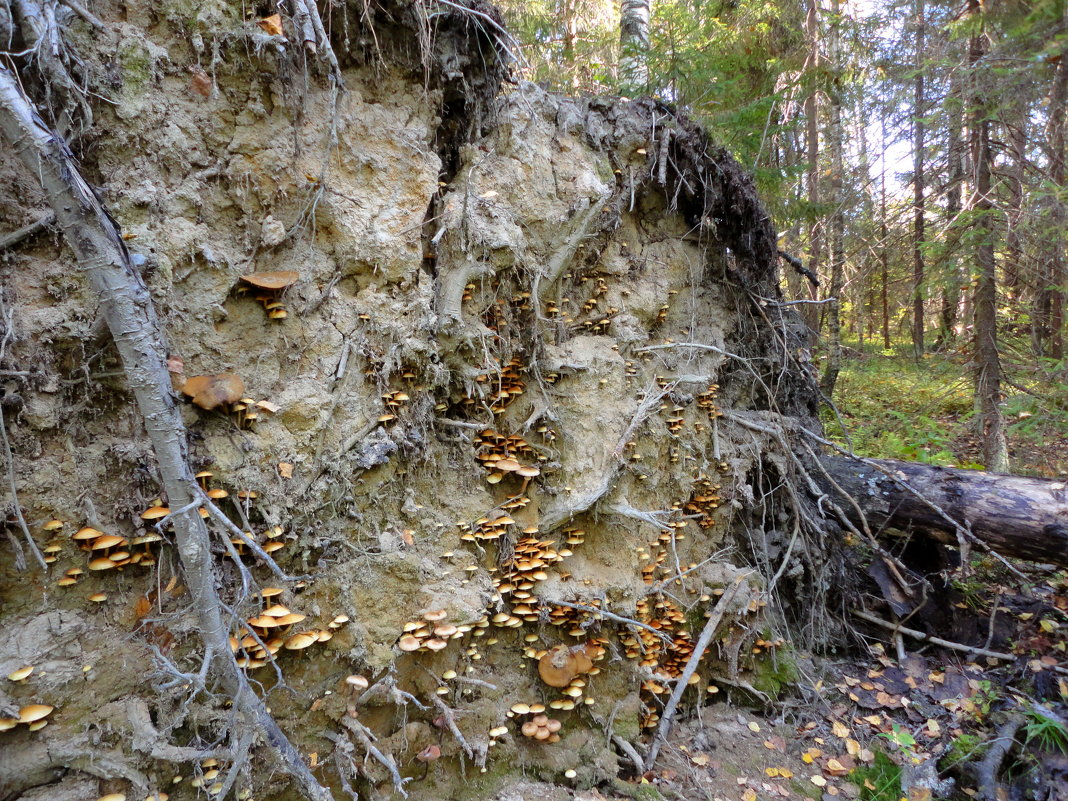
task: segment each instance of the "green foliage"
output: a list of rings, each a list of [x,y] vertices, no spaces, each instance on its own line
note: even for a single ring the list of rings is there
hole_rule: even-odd
[[[939,762],[940,771],[948,771],[958,768],[966,763],[975,761],[981,758],[987,747],[987,743],[976,734],[962,734],[954,740],[946,753]]]
[[[874,753],[875,758],[872,764],[858,767],[851,776],[851,781],[855,782],[860,788],[860,798],[864,801],[897,801],[901,796],[901,768],[884,752],[877,750]]]
[[[965,428],[973,413],[970,383],[961,366],[945,358],[931,357],[920,361],[899,355],[881,356],[847,361],[839,378],[835,398],[839,410],[850,431],[854,449],[860,455],[868,457],[905,459],[946,466],[958,465],[952,450],[953,441]],[[829,411],[825,411],[823,420],[828,432],[837,442],[846,443],[836,417]]]
[[[1025,706],[1022,710],[1028,720],[1023,729],[1026,743],[1037,747],[1048,752],[1057,752],[1068,755],[1068,728],[1056,720],[1040,712],[1032,706]]]

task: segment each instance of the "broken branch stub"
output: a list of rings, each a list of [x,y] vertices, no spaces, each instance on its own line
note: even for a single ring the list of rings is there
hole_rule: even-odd
[[[233,701],[240,730],[233,735],[238,740],[244,732],[261,730],[306,798],[327,801],[331,794],[320,785],[253,690],[230,654],[227,629],[218,596],[207,528],[191,504],[195,479],[188,460],[186,431],[172,391],[160,327],[150,295],[133,263],[115,222],[80,172],[79,165],[62,138],[48,128],[10,70],[0,64],[0,135],[32,175],[37,176],[56,216],[57,223],[100,301],[103,314],[120,355],[127,383],[133,393],[155,453],[167,496],[173,508],[189,509],[172,517],[176,543],[206,648],[226,656],[215,660],[217,676]]]

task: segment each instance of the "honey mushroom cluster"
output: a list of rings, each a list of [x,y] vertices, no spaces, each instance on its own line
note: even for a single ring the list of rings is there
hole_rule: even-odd
[[[524,530],[524,536],[517,540],[512,556],[501,562],[498,575],[493,578],[497,591],[511,606],[511,613],[499,613],[490,620],[497,625],[515,627],[524,622],[537,622],[540,617],[537,607],[537,600],[532,592],[537,583],[548,579],[546,568],[561,561],[572,553],[569,549],[556,549],[554,540],[542,540],[536,536],[538,532],[537,527],[530,527]],[[510,618],[520,618],[520,623],[512,623]]]
[[[410,401],[410,395],[406,392],[398,390],[384,393],[381,397],[386,410],[383,414],[379,416],[377,422],[388,425],[396,421],[397,417],[396,413],[407,403]]]
[[[498,371],[500,372],[480,374],[475,379],[476,384],[484,386],[486,390],[483,399],[489,405],[491,412],[495,415],[501,415],[513,401],[525,392],[525,383],[522,378],[522,372],[525,368],[524,362],[518,357],[514,357]],[[476,404],[476,399],[466,394],[461,401],[464,406],[472,406]]]
[[[558,742],[560,738],[558,733],[561,727],[560,721],[551,719],[545,714],[546,706],[540,703],[530,704],[521,702],[513,705],[507,713],[509,717],[518,717],[523,718],[529,715],[534,715],[520,724],[520,732],[528,738],[541,742],[553,743]],[[507,731],[506,727],[499,727],[490,732],[497,731],[501,735]]]
[[[288,314],[281,299],[282,294],[299,279],[299,271],[272,271],[270,272],[255,272],[240,277],[240,284],[237,291],[242,294],[251,292],[254,298],[262,304],[270,320],[280,321],[286,319]]]
[[[56,562],[58,559],[58,554],[63,550],[64,542],[56,536],[55,532],[59,531],[66,525],[64,521],[57,519],[52,519],[42,525],[42,530],[53,537],[45,545],[42,549],[45,562],[49,564]]]
[[[605,645],[608,641],[602,638],[596,638],[579,645],[569,646],[562,644],[549,649],[535,652],[532,656],[537,659],[539,676],[545,684],[561,690],[561,698],[550,701],[549,708],[556,710],[568,711],[575,708],[586,691],[587,682],[584,676],[593,676],[600,673],[600,669],[594,663],[603,659],[606,653]],[[583,703],[592,704],[594,699],[587,697]]]
[[[12,730],[19,725],[25,725],[29,731],[37,731],[48,725],[48,717],[54,710],[53,706],[42,704],[31,704],[20,707],[18,717],[0,717],[0,732]]]
[[[329,641],[334,636],[333,631],[349,622],[349,616],[342,614],[335,616],[325,629],[312,629],[291,633],[292,626],[307,619],[305,614],[291,611],[287,606],[271,601],[283,592],[282,588],[266,587],[260,593],[263,609],[257,614],[247,619],[248,629],[239,631],[237,635],[230,637],[230,646],[239,667],[250,670],[264,666],[269,661],[268,654],[272,656],[283,650],[302,650],[315,644]]]
[[[480,433],[475,440],[476,458],[489,473],[487,477],[488,484],[497,484],[508,474],[514,474],[523,478],[523,486],[522,493],[530,479],[540,475],[540,469],[530,464],[524,464],[519,460],[534,461],[544,460],[525,439],[517,435],[506,436],[491,429],[486,429]]]
[[[707,389],[696,397],[696,403],[698,407],[706,412],[710,421],[718,417],[722,417],[722,412],[718,407],[716,403],[719,388],[718,384],[713,383],[709,385]]]
[[[209,795],[215,795],[222,790],[223,784],[215,781],[220,776],[219,761],[214,758],[208,758],[199,763],[200,775],[194,777],[190,782],[190,786],[197,789],[204,788]]]
[[[243,380],[233,372],[219,374],[194,376],[184,380],[181,385],[181,392],[189,398],[194,405],[208,411],[220,409],[233,416],[236,425],[241,429],[250,430],[259,419],[261,412],[276,413],[280,407],[270,401],[264,400],[257,401],[245,395],[245,386]]]
[[[686,513],[697,516],[697,525],[702,529],[708,529],[714,526],[716,522],[714,512],[720,506],[722,499],[718,493],[722,485],[712,482],[705,474],[700,474],[693,483],[689,500],[683,505],[683,509]]]
[[[403,652],[430,651],[436,652],[446,648],[449,640],[458,638],[475,628],[475,624],[455,625],[447,621],[448,613],[445,609],[424,611],[420,619],[406,622],[403,627],[403,633],[396,645]]]
[[[552,719],[544,714],[539,714],[522,724],[520,733],[529,738],[541,742],[555,743],[560,740],[559,732],[562,726],[560,720]]]
[[[465,521],[457,521],[457,527],[463,532],[460,537],[462,541],[484,541],[500,539],[517,523],[512,517],[503,512],[495,517],[483,517],[476,519],[472,524]],[[529,503],[529,499],[523,496],[523,500]]]

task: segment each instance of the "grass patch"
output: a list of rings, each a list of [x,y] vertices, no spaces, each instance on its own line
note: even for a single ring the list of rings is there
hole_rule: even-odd
[[[871,765],[859,767],[850,775],[850,781],[858,785],[860,789],[860,800],[865,801],[899,801],[902,795],[901,784],[901,768],[891,760],[889,756],[881,751],[875,751],[875,758]]]
[[[981,444],[976,428],[972,381],[965,353],[927,354],[920,361],[911,356],[911,345],[898,344],[888,351],[868,345],[863,350],[849,345],[833,398],[851,438],[854,451],[860,456],[924,462],[937,465],[981,469]],[[1013,472],[1050,477],[1068,476],[1068,385],[1063,365],[1006,358],[1003,408]],[[831,409],[823,408],[821,418],[829,437],[843,446],[848,444],[841,425]]]

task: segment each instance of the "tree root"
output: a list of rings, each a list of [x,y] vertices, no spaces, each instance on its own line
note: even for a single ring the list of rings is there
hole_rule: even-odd
[[[745,577],[739,577],[719,599],[703,629],[682,673],[676,681],[675,687],[661,716],[658,728],[645,761],[645,770],[652,770],[660,749],[667,739],[680,700],[688,684],[730,605],[741,588]]]
[[[446,726],[460,745],[466,755],[473,760],[474,757],[474,751],[458,727],[455,721],[455,716],[452,709],[445,704],[439,697],[434,696],[433,701],[435,705],[441,713]]]
[[[347,729],[354,734],[367,753],[387,769],[392,779],[394,790],[399,793],[402,797],[407,798],[408,794],[404,788],[405,783],[412,780],[412,778],[402,778],[395,762],[392,757],[385,754],[374,744],[374,735],[369,729],[357,720],[350,717],[344,717],[341,722]]]
[[[188,459],[186,431],[172,389],[165,361],[166,351],[150,295],[132,261],[116,223],[81,174],[79,166],[61,138],[47,128],[9,69],[0,65],[0,133],[33,176],[37,176],[56,215],[57,223],[99,298],[104,317],[119,352],[128,384],[134,395],[155,452],[166,495],[174,506],[187,507],[194,500],[190,488],[196,485]],[[217,589],[209,533],[201,516],[192,510],[173,516],[175,540],[205,647],[215,652],[214,672],[233,701],[238,742],[245,732],[262,732],[305,797],[319,801],[330,799],[329,791],[321,786],[250,686],[231,653]]]
[[[1000,727],[995,738],[988,743],[988,750],[979,764],[977,769],[978,779],[982,801],[996,801],[1000,798],[1006,796],[1003,792],[1001,784],[996,779],[1002,763],[1014,744],[1014,736],[1024,722],[1021,717],[1013,716]]]
[[[0,252],[10,249],[22,241],[51,226],[55,223],[55,215],[52,213],[48,213],[36,221],[14,231],[9,234],[0,237]]]

